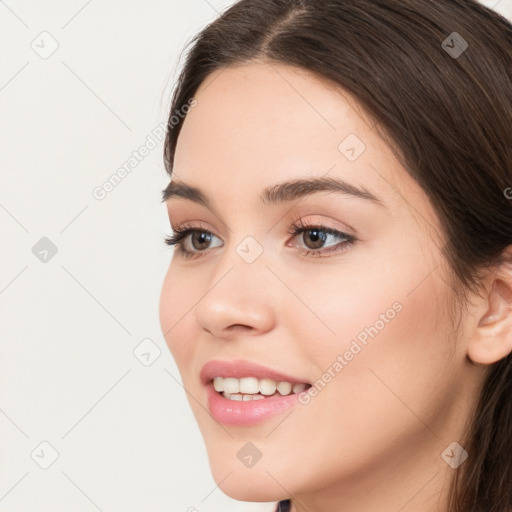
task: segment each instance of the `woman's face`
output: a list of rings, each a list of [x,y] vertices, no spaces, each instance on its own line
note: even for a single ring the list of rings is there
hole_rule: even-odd
[[[418,497],[410,496],[412,508],[429,493],[428,480],[453,472],[441,454],[459,435],[478,384],[465,355],[465,346],[453,339],[451,309],[453,292],[447,283],[447,267],[440,252],[442,242],[439,222],[424,192],[407,173],[349,95],[304,71],[282,65],[254,63],[214,72],[199,89],[180,134],[171,188],[183,183],[199,189],[209,205],[176,187],[166,202],[172,227],[196,229],[182,241],[191,259],[176,250],[163,284],[160,303],[160,325],[179,369],[192,411],[204,437],[214,478],[226,494],[243,501],[271,501],[294,495],[306,498],[321,489],[327,494],[342,493],[348,506],[351,493],[359,492],[360,506],[375,493],[388,490],[395,478],[405,490],[417,482]],[[273,392],[272,383],[262,378],[311,385],[310,390],[283,399],[278,391],[270,398],[231,400],[213,390],[212,377],[226,377],[225,387],[233,392],[243,376],[243,391]],[[354,188],[297,187],[273,188],[290,181],[327,179],[342,181]],[[231,368],[213,367],[202,375],[203,366],[211,360],[234,363]],[[259,372],[241,361],[255,363],[268,369]],[[290,232],[300,219],[304,229],[295,235]]]

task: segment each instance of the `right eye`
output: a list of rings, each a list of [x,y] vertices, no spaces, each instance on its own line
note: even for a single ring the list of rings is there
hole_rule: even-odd
[[[176,247],[178,253],[188,259],[191,258],[197,258],[197,255],[205,252],[210,248],[209,244],[213,238],[218,238],[207,230],[194,228],[189,226],[183,226],[174,229],[173,235],[165,238],[163,242],[172,247]],[[216,246],[222,246],[222,243]],[[190,244],[187,246],[187,241]]]

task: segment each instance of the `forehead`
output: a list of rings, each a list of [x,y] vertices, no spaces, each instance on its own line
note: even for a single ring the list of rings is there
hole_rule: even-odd
[[[283,65],[255,63],[218,70],[208,77],[195,96],[197,104],[188,114],[179,137],[175,163],[176,168],[193,172],[197,169],[196,164],[206,161],[218,171],[231,169],[238,175],[269,178],[278,175],[283,177],[282,172],[289,168],[291,172],[302,172],[316,164],[320,173],[325,166],[325,172],[340,160],[339,144],[351,133],[368,142],[371,131],[369,124],[358,115],[353,105],[336,90],[305,71]]]
[[[373,128],[374,121],[363,110],[353,96],[331,83],[305,70],[281,64],[257,62],[220,69],[208,76],[195,95],[197,105],[191,109],[183,125],[177,144],[174,167],[176,178],[204,189],[220,202],[230,204],[237,201],[243,204],[259,196],[260,191],[274,183],[305,177],[338,177],[374,191],[388,204],[409,203],[428,206],[424,193],[400,164],[387,145]]]

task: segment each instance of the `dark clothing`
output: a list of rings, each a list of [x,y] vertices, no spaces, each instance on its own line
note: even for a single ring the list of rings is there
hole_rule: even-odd
[[[289,512],[291,507],[291,505],[290,500],[284,500],[279,502],[275,511],[276,512]]]

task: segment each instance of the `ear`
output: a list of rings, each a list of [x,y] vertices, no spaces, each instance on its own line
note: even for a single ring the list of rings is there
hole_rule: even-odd
[[[481,310],[486,312],[478,319],[478,324],[471,335],[468,345],[468,356],[477,365],[494,363],[504,358],[512,352],[512,245],[503,254],[502,262],[497,269],[490,273],[486,296],[482,304]]]

